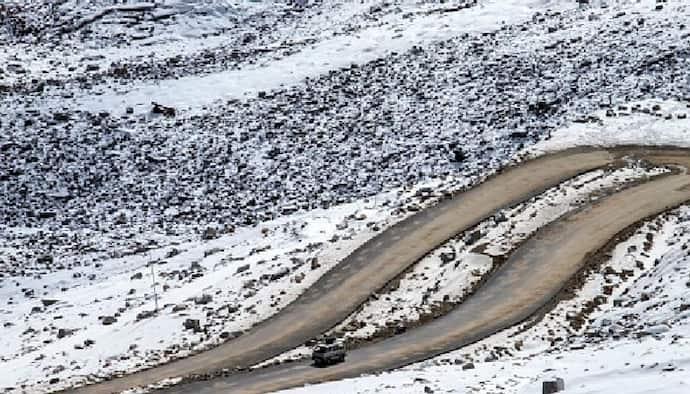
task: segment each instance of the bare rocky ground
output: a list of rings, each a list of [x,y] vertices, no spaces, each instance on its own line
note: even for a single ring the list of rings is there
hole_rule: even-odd
[[[598,106],[645,97],[685,98],[687,91],[687,44],[682,4],[668,3],[669,12],[647,13],[643,16],[604,9],[537,15],[532,21],[488,34],[460,37],[316,77],[296,86],[269,92],[245,100],[220,103],[197,115],[168,117],[158,114],[114,116],[110,114],[36,106],[43,94],[3,93],[6,108],[0,124],[5,131],[0,139],[2,191],[0,214],[6,227],[44,228],[40,239],[3,236],[25,252],[13,267],[44,266],[38,258],[47,252],[32,245],[55,246],[51,238],[66,236],[69,229],[86,229],[120,238],[130,231],[200,235],[210,225],[222,233],[296,210],[329,206],[433,177],[477,175],[506,161],[518,148],[547,136],[554,127]],[[58,89],[62,94],[77,93],[78,86]],[[17,73],[8,65],[4,73]]]
[[[316,77],[296,86],[269,92],[247,100],[219,103],[199,114],[168,117],[162,114],[122,115],[37,106],[44,94],[5,93],[2,98],[7,108],[0,123],[6,132],[0,137],[2,193],[0,212],[6,227],[45,228],[40,240],[3,236],[24,251],[16,267],[39,263],[37,257],[46,253],[33,245],[58,246],[50,238],[65,237],[70,229],[84,229],[123,238],[128,231],[200,235],[210,225],[222,233],[296,210],[330,206],[428,178],[477,175],[504,162],[519,148],[549,135],[550,131],[567,120],[594,121],[577,115],[613,103],[648,97],[685,99],[687,92],[687,44],[682,4],[668,3],[669,12],[643,14],[605,9],[542,14],[522,25],[505,27],[494,33],[461,37]],[[76,94],[80,87],[66,87],[46,95]],[[17,73],[6,65],[5,73]]]

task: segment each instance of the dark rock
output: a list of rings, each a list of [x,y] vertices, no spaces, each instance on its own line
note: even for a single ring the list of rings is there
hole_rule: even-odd
[[[117,320],[114,316],[103,316],[101,320],[102,324],[105,325],[110,325],[118,321]]]
[[[52,264],[53,262],[54,261],[52,256],[45,254],[47,255],[42,255],[37,258],[37,263],[42,264]]]
[[[44,307],[52,306],[53,305],[59,301],[55,299],[42,299],[41,301]]]
[[[283,267],[276,272],[272,274],[269,275],[268,279],[272,281],[274,281],[282,278],[288,275],[290,271],[287,267]]]
[[[204,231],[202,235],[202,239],[207,240],[212,240],[218,238],[218,234],[216,229],[212,227],[207,227]]]
[[[172,117],[176,116],[176,110],[175,108],[162,105],[155,102],[152,102],[152,113],[156,114],[160,114],[165,116],[168,117]]]
[[[150,318],[156,315],[156,312],[153,310],[146,310],[148,311],[144,311],[137,314],[136,319],[137,321],[145,319]]]
[[[127,218],[126,214],[122,213],[115,218],[114,223],[114,224],[119,225],[123,225],[127,223]]]
[[[195,304],[200,305],[205,305],[211,302],[212,302],[213,298],[210,294],[203,294],[203,295],[194,299]]]
[[[515,131],[510,133],[510,138],[516,139],[521,138],[527,138],[528,136],[528,132],[524,131]]]
[[[450,249],[450,250],[442,252],[439,256],[441,260],[442,261],[441,266],[443,266],[455,260],[457,257],[456,253],[454,249]]]
[[[465,161],[467,157],[463,150],[460,148],[455,148],[453,152],[453,161],[457,163]]]
[[[559,392],[564,390],[564,380],[561,378],[556,378],[555,380],[551,381],[544,381],[542,385],[542,394],[551,394]]]
[[[246,264],[237,268],[236,273],[234,274],[239,274],[246,271],[250,268],[250,264]]]
[[[467,246],[475,244],[478,240],[480,240],[482,235],[479,229],[466,235],[464,240]]]
[[[56,216],[56,212],[54,211],[42,211],[38,213],[39,218],[44,219],[53,218]]]
[[[188,330],[192,330],[195,332],[201,332],[201,330],[200,323],[198,319],[186,319],[183,323],[183,327]]]
[[[62,112],[58,112],[53,114],[53,119],[59,122],[65,122],[70,120],[71,119],[71,115],[68,113]]]
[[[130,280],[138,280],[143,278],[143,274],[142,272],[138,272],[136,273],[130,277]]]

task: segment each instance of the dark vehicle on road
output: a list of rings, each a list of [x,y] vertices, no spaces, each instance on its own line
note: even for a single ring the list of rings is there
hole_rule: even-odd
[[[336,340],[331,338],[321,343],[318,343],[313,349],[312,357],[315,367],[324,367],[336,364],[345,360],[345,354],[346,354],[344,345],[342,341]]]

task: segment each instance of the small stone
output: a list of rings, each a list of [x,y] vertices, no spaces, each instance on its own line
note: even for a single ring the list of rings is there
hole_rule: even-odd
[[[542,385],[542,394],[551,394],[559,392],[564,390],[564,380],[561,378],[556,378],[555,380],[551,381],[544,381]]]
[[[141,320],[153,317],[154,315],[155,317],[156,312],[152,310],[146,310],[148,311],[144,311],[137,314],[136,319],[137,320]]]
[[[205,305],[209,303],[213,300],[213,297],[211,295],[207,294],[203,294],[203,295],[194,299],[195,304],[200,305]]]
[[[439,256],[441,260],[441,266],[443,266],[455,260],[457,256],[455,251],[454,249],[450,249],[450,250],[440,253]]]
[[[175,108],[162,105],[155,102],[152,102],[152,108],[151,112],[155,114],[161,114],[167,117],[174,117],[176,114],[176,110]]]
[[[60,122],[64,122],[69,121],[71,117],[69,113],[62,113],[58,112],[53,114],[53,119]]]
[[[198,319],[186,319],[183,323],[184,328],[188,330],[192,330],[195,332],[200,332],[201,330],[200,323]]]
[[[456,148],[453,152],[453,162],[458,163],[465,161],[467,158],[467,157],[463,150],[459,148]]]
[[[217,231],[215,228],[211,227],[207,227],[204,231],[202,235],[202,239],[206,240],[210,240],[215,239],[218,237]]]
[[[41,301],[44,307],[47,307],[53,305],[58,302],[58,300],[52,299],[42,299]]]
[[[61,339],[72,334],[73,332],[73,330],[60,328],[58,331],[57,336],[58,339]]]
[[[250,264],[246,264],[237,268],[236,273],[234,274],[239,274],[248,270],[249,270],[250,266]]]
[[[482,235],[479,229],[466,235],[464,239],[465,244],[469,246],[469,245],[473,245],[475,243],[480,239]]]

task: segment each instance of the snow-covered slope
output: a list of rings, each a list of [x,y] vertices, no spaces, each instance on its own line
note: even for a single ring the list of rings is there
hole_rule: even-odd
[[[630,167],[612,170],[600,170],[586,173],[549,190],[518,206],[498,212],[495,216],[447,242],[413,266],[408,272],[371,297],[362,307],[325,335],[343,337],[350,346],[372,339],[380,339],[422,324],[448,311],[463,300],[495,268],[508,258],[512,251],[546,224],[601,197],[640,181],[664,173],[665,169],[640,167],[635,163],[631,163]],[[311,354],[311,347],[302,346],[258,365],[258,367],[291,359],[308,358]]]
[[[0,254],[0,365],[0,386],[32,392],[158,363],[212,345],[270,315],[366,238],[431,201],[427,197],[472,184],[515,157],[516,152],[541,152],[578,144],[646,143],[686,145],[690,71],[687,21],[690,8],[681,0],[669,0],[658,7],[655,1],[615,2],[577,9],[573,1],[519,0],[460,1],[451,3],[322,1],[309,4],[212,1],[123,2],[62,0],[29,2],[11,1],[0,3]],[[147,315],[154,305],[150,261],[162,313]],[[152,100],[174,108],[153,113]],[[415,269],[434,266],[434,256]],[[393,321],[398,317],[382,314],[379,321]],[[472,263],[488,269],[487,260]]]
[[[241,228],[232,233],[200,241],[166,240],[170,245],[164,247],[142,243],[139,250],[112,256],[118,250],[114,247],[105,253],[70,250],[64,258],[40,262],[53,269],[37,269],[33,275],[10,275],[0,282],[0,297],[8,304],[1,306],[0,346],[5,350],[0,357],[0,363],[6,372],[0,376],[0,388],[16,390],[24,384],[33,392],[49,391],[84,382],[93,382],[118,373],[133,371],[197,352],[236,336],[291,302],[325,272],[372,236],[410,214],[403,207],[413,203],[418,209],[434,202],[442,193],[419,193],[420,187],[378,195],[374,198],[331,208],[290,215],[261,225]],[[423,190],[442,190],[449,185],[434,183],[423,186]],[[5,246],[1,252],[11,256],[14,250]]]
[[[665,392],[677,394],[686,393],[690,384],[690,301],[690,208],[684,207],[647,223],[628,239],[617,246],[599,268],[590,274],[586,283],[574,298],[562,301],[538,323],[511,329],[456,352],[394,372],[285,391],[285,393],[406,393],[432,392],[477,393],[540,393],[542,382],[557,377],[564,378],[567,393],[606,393],[611,391],[638,394]]]
[[[685,206],[647,222],[608,252],[593,258],[591,267],[583,277],[577,279],[561,301],[538,321],[529,321],[457,351],[392,372],[284,391],[288,393],[408,393],[431,392],[483,393],[532,393],[541,391],[541,383],[559,377],[565,379],[566,393],[606,393],[612,391],[639,394],[663,392],[677,394],[689,392],[690,381],[690,282],[690,207]],[[690,126],[682,115],[687,105],[676,101],[648,100],[623,104],[613,109],[597,111],[586,116],[591,123],[574,123],[553,132],[551,138],[530,147],[521,157],[578,146],[631,144],[688,146]],[[382,315],[369,315],[369,323],[396,321],[397,314],[384,310]],[[530,227],[539,224],[539,216],[534,214],[513,225]],[[555,194],[555,208],[568,201],[568,193]],[[300,349],[283,357],[298,357],[308,353],[308,349]],[[495,228],[488,231],[500,237],[511,233]],[[544,215],[540,207],[526,204],[526,212],[535,209]],[[414,268],[424,273],[424,262]],[[587,192],[578,186],[574,195]],[[442,275],[431,280],[444,280]]]
[[[52,86],[30,92],[12,89],[0,97],[8,110],[2,113],[0,147],[4,160],[0,161],[0,217],[7,228],[43,228],[42,244],[50,243],[50,237],[70,236],[73,229],[86,230],[112,238],[122,233],[166,233],[189,237],[199,235],[207,226],[228,227],[254,224],[280,216],[284,205],[308,209],[350,202],[404,185],[434,178],[477,176],[503,164],[522,146],[543,139],[569,119],[579,119],[612,99],[615,105],[643,98],[684,98],[688,69],[682,61],[688,49],[684,24],[688,9],[680,2],[670,2],[660,11],[653,11],[654,3],[645,0],[631,7],[545,12],[519,25],[505,25],[492,33],[472,33],[434,42],[353,67],[332,70],[301,83],[237,101],[212,103],[195,116],[180,110],[173,119],[159,114],[119,114],[112,110],[91,112],[66,105],[97,85],[89,82]],[[24,240],[8,239],[29,250],[22,265],[36,258]],[[141,86],[139,78],[123,84],[124,91]],[[283,77],[283,71],[266,72],[265,79]],[[185,98],[185,90],[175,92],[176,97]],[[643,73],[639,79],[622,78]],[[154,95],[147,101],[162,101]],[[52,107],[44,103],[56,99]]]

